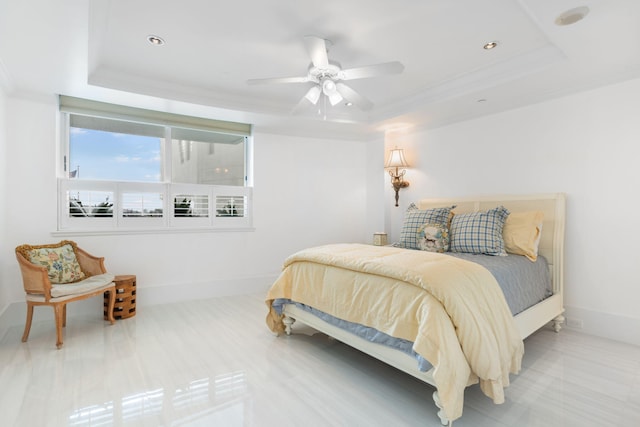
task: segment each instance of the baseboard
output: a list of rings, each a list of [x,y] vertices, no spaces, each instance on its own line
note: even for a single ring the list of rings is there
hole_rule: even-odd
[[[187,283],[159,286],[146,286],[137,288],[136,310],[149,306],[225,296],[261,293],[266,294],[270,286],[276,279],[278,275],[268,275],[209,281],[201,283]],[[20,301],[8,305],[0,314],[0,338],[4,337],[9,328],[18,326],[23,329],[25,323],[26,313],[26,303]],[[94,315],[102,312],[103,298],[91,298],[91,299],[75,302],[68,305],[67,312],[68,319],[78,316]],[[53,309],[49,307],[36,307],[34,311],[33,322],[44,321],[54,321]]]
[[[579,331],[588,334],[602,337],[635,345],[640,346],[640,318],[636,318],[575,307],[565,306],[565,311],[564,315],[566,319],[565,327],[569,329]]]
[[[138,297],[136,304],[152,305],[165,304],[181,301],[185,301],[234,295],[241,295],[262,292],[266,293],[277,277],[277,275],[246,277],[241,278],[218,280],[202,283],[190,283],[174,285],[169,285],[153,287],[143,287],[139,288],[137,293]]]

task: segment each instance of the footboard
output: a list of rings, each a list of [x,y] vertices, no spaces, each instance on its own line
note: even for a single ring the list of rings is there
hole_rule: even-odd
[[[285,334],[290,335],[292,331],[291,327],[295,321],[299,321],[304,324],[314,329],[340,341],[350,346],[414,377],[434,387],[435,383],[433,377],[433,368],[425,372],[419,371],[416,359],[398,350],[379,344],[368,341],[353,334],[328,323],[318,317],[299,308],[292,304],[284,304],[283,311],[285,317],[283,321],[286,327]],[[441,408],[437,388],[433,395],[434,402],[439,409],[438,415],[443,426],[452,424],[446,417]]]

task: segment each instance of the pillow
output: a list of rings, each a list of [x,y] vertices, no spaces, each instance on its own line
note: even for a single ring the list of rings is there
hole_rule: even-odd
[[[503,230],[503,236],[506,252],[525,256],[532,261],[536,261],[538,254],[538,248],[541,236],[542,228],[542,224],[544,216],[543,212],[537,211],[523,212],[511,213],[506,220]]]
[[[437,223],[427,223],[420,227],[417,234],[417,240],[418,248],[425,251],[436,252],[441,253],[449,251],[449,230],[446,225]]]
[[[505,221],[509,214],[508,210],[502,206],[483,212],[466,213],[454,215],[451,222],[450,233],[450,251],[455,252],[506,256],[502,234]]]
[[[59,244],[38,246],[30,248],[29,253],[29,260],[33,263],[47,268],[49,280],[53,283],[59,284],[64,283],[71,283],[79,281],[86,277],[77,260],[75,252],[75,244],[68,241],[64,241]]]
[[[427,223],[436,224],[448,225],[449,218],[451,211],[455,206],[423,210],[419,210],[415,204],[411,203],[407,209],[405,216],[404,221],[399,240],[394,246],[411,249],[419,249],[417,241],[417,234],[420,227]]]

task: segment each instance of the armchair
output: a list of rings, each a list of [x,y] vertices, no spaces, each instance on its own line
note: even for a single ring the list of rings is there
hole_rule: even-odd
[[[115,321],[113,314],[113,310],[115,302],[115,286],[113,282],[114,275],[107,273],[104,263],[104,258],[94,256],[78,247],[75,242],[64,240],[59,243],[33,246],[29,245],[23,245],[16,247],[15,252],[22,276],[24,289],[26,294],[27,312],[25,329],[22,338],[22,342],[27,342],[31,326],[34,306],[52,306],[54,310],[57,339],[56,345],[59,350],[63,344],[63,336],[62,329],[66,324],[66,307],[67,303],[101,295],[105,292],[109,292],[109,299],[107,316],[112,325]]]

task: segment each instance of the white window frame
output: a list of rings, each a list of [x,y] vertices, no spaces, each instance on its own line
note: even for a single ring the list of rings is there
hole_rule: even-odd
[[[215,229],[220,230],[245,230],[252,229],[253,191],[251,187],[188,184],[146,183],[115,181],[101,181],[68,179],[60,178],[58,182],[58,189],[61,196],[59,206],[59,231],[65,231],[152,230],[174,230],[178,229],[191,230]],[[109,192],[114,195],[112,202],[113,217],[75,217],[69,216],[68,194],[88,190]],[[132,192],[141,193],[158,193],[163,195],[163,217],[144,217],[140,218],[124,217],[123,212],[123,194]],[[208,217],[183,217],[175,216],[174,203],[175,196],[184,194],[203,195],[208,196]],[[216,211],[217,207],[215,201],[218,196],[244,198],[244,216],[218,216]]]
[[[58,234],[102,234],[197,231],[253,231],[252,138],[246,134],[244,186],[171,183],[171,142],[167,122],[173,119],[184,120],[185,116],[181,116],[126,107],[120,107],[129,114],[141,112],[146,119],[113,113],[119,106],[65,97],[61,97],[61,160],[58,169]],[[70,114],[86,114],[98,117],[153,123],[154,114],[158,114],[167,130],[161,149],[162,155],[163,182],[141,182],[74,179],[68,178],[70,167],[68,163],[69,155],[69,140]],[[113,195],[112,217],[75,217],[69,215],[69,194],[83,191],[107,192]],[[163,213],[161,217],[126,217],[123,213],[123,194],[132,193],[155,193],[161,195]],[[207,197],[208,203],[207,216],[184,217],[175,215],[174,198],[179,195],[193,195]],[[242,216],[217,216],[216,200],[222,197],[230,197],[243,200]],[[214,125],[228,126],[243,125],[217,121],[212,121]],[[203,119],[186,117],[197,121],[198,129],[205,130],[202,126]],[[72,105],[72,108],[62,108],[62,102]],[[181,122],[174,126],[185,127],[185,123]],[[94,107],[99,109],[104,107],[105,111],[94,111]],[[73,107],[75,102],[82,107]],[[87,104],[90,108],[86,111]]]

